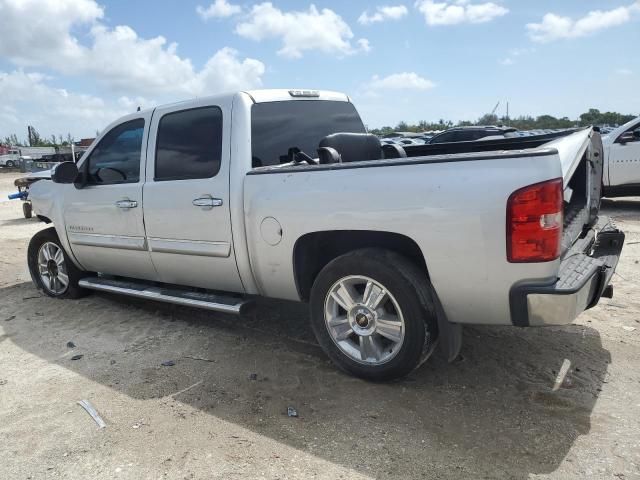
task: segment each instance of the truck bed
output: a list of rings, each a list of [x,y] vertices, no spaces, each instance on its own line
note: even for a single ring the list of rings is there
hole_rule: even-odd
[[[468,141],[464,142],[442,143],[418,145],[405,145],[403,147],[408,157],[414,157],[436,155],[443,155],[491,151],[510,151],[537,148],[553,140],[564,137],[576,132],[576,128],[547,134],[524,137],[516,137],[500,139]]]
[[[508,263],[505,254],[506,204],[510,194],[523,186],[562,177],[565,185],[563,252],[569,252],[571,247],[597,220],[602,170],[602,145],[597,131],[588,128],[533,137],[428,145],[406,146],[407,157],[314,165],[305,162],[252,169],[245,178],[244,197],[247,238],[254,239],[249,245],[249,253],[258,285],[270,297],[298,299],[291,267],[291,252],[295,250],[295,240],[311,232],[327,230],[391,231],[414,240],[424,256],[431,280],[442,301],[449,320],[459,323],[510,324],[508,293],[513,284],[526,277],[552,283],[556,277],[561,259],[544,263],[518,264]],[[283,240],[275,247],[257,240],[263,235],[261,222],[268,217],[278,218]],[[465,282],[456,282],[454,278],[465,278]]]

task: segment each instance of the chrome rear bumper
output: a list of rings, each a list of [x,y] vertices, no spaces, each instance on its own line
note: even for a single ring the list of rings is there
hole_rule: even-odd
[[[512,323],[517,326],[530,326],[561,325],[571,323],[580,313],[596,305],[605,292],[609,293],[613,290],[608,287],[617,265],[624,241],[624,233],[617,229],[607,217],[600,217],[598,223],[581,238],[575,244],[565,255],[560,266],[559,276],[550,283],[521,283],[513,286],[510,293],[510,303]]]

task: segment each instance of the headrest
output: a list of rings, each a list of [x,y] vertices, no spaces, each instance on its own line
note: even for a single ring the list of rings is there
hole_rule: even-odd
[[[334,149],[339,153],[343,163],[348,162],[354,162],[366,160],[376,160],[382,158],[382,152],[380,140],[376,135],[363,133],[336,133],[327,136],[320,141],[319,147],[328,147]]]

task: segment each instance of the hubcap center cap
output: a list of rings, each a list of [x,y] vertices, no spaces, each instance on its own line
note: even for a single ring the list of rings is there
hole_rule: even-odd
[[[366,314],[362,313],[357,313],[355,317],[355,320],[358,325],[362,328],[366,328],[369,324],[369,320]]]
[[[48,273],[52,276],[56,276],[58,272],[58,267],[55,261],[53,260],[49,260],[47,266]]]
[[[376,318],[375,314],[366,307],[362,305],[357,305],[349,312],[349,320],[354,331],[357,335],[364,336],[371,335],[375,330],[375,326]]]

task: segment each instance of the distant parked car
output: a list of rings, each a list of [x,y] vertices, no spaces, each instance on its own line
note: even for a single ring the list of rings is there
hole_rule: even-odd
[[[428,142],[429,144],[458,142],[478,140],[489,136],[493,137],[497,136],[504,137],[518,130],[512,127],[488,126],[470,126],[468,127],[454,127],[433,136]]]

